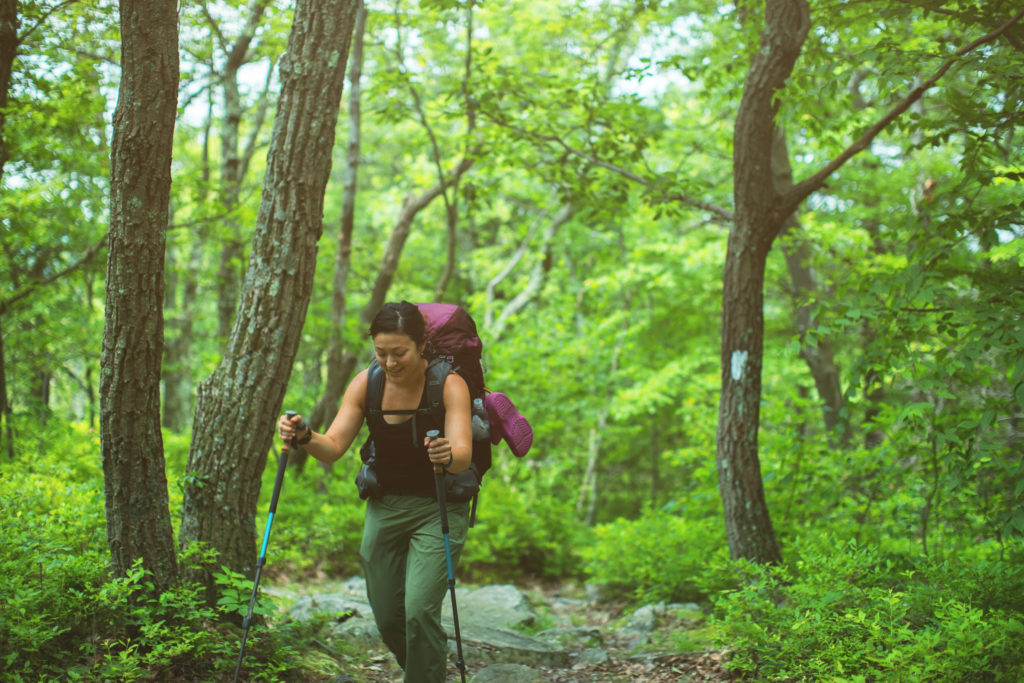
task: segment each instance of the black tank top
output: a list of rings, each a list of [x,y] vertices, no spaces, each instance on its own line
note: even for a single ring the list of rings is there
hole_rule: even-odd
[[[420,402],[421,410],[400,424],[390,424],[380,419],[371,431],[375,449],[377,475],[386,495],[408,495],[432,497],[436,495],[434,471],[423,444],[427,430],[436,429],[443,432],[443,425],[437,425],[427,409],[427,402],[425,389]]]

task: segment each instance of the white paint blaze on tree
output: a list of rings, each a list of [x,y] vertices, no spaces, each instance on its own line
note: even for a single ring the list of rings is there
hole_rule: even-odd
[[[281,58],[281,93],[275,120],[252,250],[231,335],[222,363],[199,387],[185,489],[180,539],[185,546],[202,541],[220,552],[218,563],[251,576],[257,556],[255,518],[261,479],[296,352],[313,284],[317,242],[321,236],[324,192],[330,171],[334,138],[352,32],[358,6],[357,0],[307,0],[297,2],[286,54]],[[209,572],[195,577],[213,589]]]
[[[784,88],[810,29],[810,14],[807,0],[766,0],[761,49],[753,57],[735,122],[733,163],[735,214],[728,242],[723,285],[721,368],[721,391],[717,440],[717,462],[727,535],[731,556],[759,562],[778,562],[781,558],[765,498],[758,455],[759,406],[762,399],[761,377],[763,356],[763,291],[766,260],[772,244],[799,205],[852,157],[869,148],[875,137],[904,113],[958,61],[980,46],[993,42],[1024,17],[1022,9],[989,33],[967,44],[947,59],[929,76],[923,79],[857,139],[820,170],[795,185],[774,182],[772,156],[778,106],[784,96]]]
[[[721,361],[721,392],[717,441],[717,465],[728,541],[732,557],[762,562],[778,562],[781,558],[766,502],[758,457],[758,433],[763,344],[763,288],[766,259],[773,241],[787,219],[773,186],[771,156],[777,91],[782,89],[793,68],[809,29],[809,8],[805,0],[767,1],[762,47],[754,57],[744,89],[734,129],[734,222],[729,236],[724,274]]]

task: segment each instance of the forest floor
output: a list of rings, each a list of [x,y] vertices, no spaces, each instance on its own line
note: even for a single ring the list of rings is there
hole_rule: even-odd
[[[737,680],[723,667],[724,651],[712,649],[674,652],[688,640],[685,636],[688,625],[678,621],[663,620],[651,635],[648,644],[639,648],[625,638],[607,637],[602,647],[607,656],[605,661],[594,663],[579,663],[567,668],[532,666],[532,670],[545,680],[561,683],[620,683],[633,682],[656,683],[717,683]],[[403,676],[392,655],[382,646],[359,664],[351,661],[346,674],[358,683],[401,683]],[[606,634],[614,633],[614,623],[622,617],[622,604],[602,604],[571,607],[561,617],[577,625],[595,628]],[[466,653],[467,680],[486,667],[488,663],[476,662]],[[453,662],[449,664],[448,681],[460,681],[460,675]],[[701,642],[699,636],[692,642]]]

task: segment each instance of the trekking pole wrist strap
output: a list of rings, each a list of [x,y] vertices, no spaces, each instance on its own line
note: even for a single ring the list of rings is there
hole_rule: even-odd
[[[304,445],[308,444],[311,440],[313,435],[313,431],[308,426],[305,433],[301,438],[296,439],[295,443],[299,445]]]

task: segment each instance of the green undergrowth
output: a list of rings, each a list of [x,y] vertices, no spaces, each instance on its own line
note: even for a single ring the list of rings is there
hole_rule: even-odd
[[[743,585],[717,598],[713,618],[718,644],[730,652],[730,668],[750,680],[789,681],[995,681],[1008,683],[1024,680],[1024,567],[1021,547],[1012,552],[985,544],[945,558],[892,554],[851,542],[838,542],[832,547],[820,541],[800,543],[789,552],[793,559],[782,566],[737,565]]]
[[[149,573],[137,565],[123,577],[111,576],[105,530],[102,471],[97,433],[80,426],[47,429],[38,441],[59,455],[36,454],[21,461],[0,463],[0,576],[0,679],[7,681],[50,681],[231,680],[241,641],[241,617],[247,610],[253,582],[225,570],[216,578],[222,591],[217,606],[205,605],[199,585],[184,583],[161,593],[154,591]],[[243,667],[245,680],[305,680],[335,672],[309,656],[310,631],[316,624],[268,628],[277,608],[272,597],[264,593],[256,605],[254,625],[250,628]],[[180,555],[179,566],[216,561],[210,552],[196,550]]]

